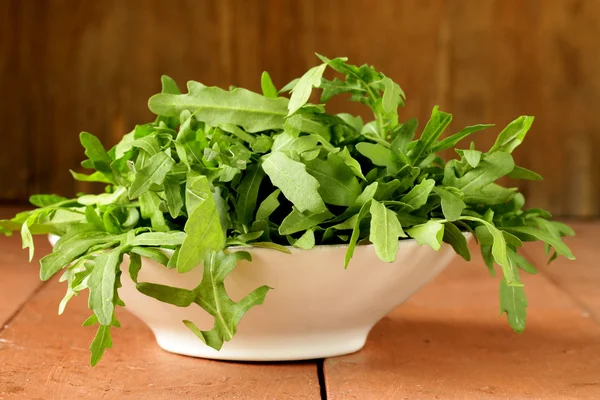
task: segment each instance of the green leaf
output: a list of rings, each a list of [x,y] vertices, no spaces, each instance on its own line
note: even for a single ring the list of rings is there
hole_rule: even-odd
[[[400,199],[401,201],[409,206],[413,209],[418,209],[426,204],[429,196],[435,185],[435,181],[432,179],[424,179],[422,182],[416,185],[405,195]]]
[[[439,152],[446,149],[454,147],[457,143],[471,134],[475,132],[489,128],[495,126],[492,124],[477,124],[479,125],[470,126],[466,127],[460,131],[446,138],[438,143],[432,147],[431,152]]]
[[[478,166],[481,159],[482,154],[480,151],[476,150],[462,150],[461,152],[463,157],[472,168],[476,168]]]
[[[499,135],[495,143],[487,154],[491,154],[497,152],[511,153],[515,148],[521,144],[524,139],[534,120],[534,117],[530,116],[522,116],[509,123]]]
[[[477,167],[468,172],[463,176],[459,178],[453,177],[453,172],[449,174],[445,173],[443,184],[446,186],[453,186],[462,190],[466,197],[472,193],[477,193],[478,190],[504,176],[511,172],[514,168],[514,162],[512,157],[509,153],[501,152],[497,152],[488,155],[481,161]]]
[[[278,208],[280,204],[278,200],[278,197],[281,192],[278,188],[276,190],[264,199],[261,203],[256,213],[256,220],[259,221],[263,220],[267,220],[274,211]]]
[[[111,331],[110,333],[111,326],[100,325],[94,338],[90,346],[91,356],[91,360],[90,362],[92,367],[96,365],[100,360],[104,353],[105,349],[112,348],[112,344]]]
[[[244,89],[238,88],[231,91],[226,91],[217,87],[208,87],[191,80],[188,84],[188,94],[179,95],[162,93],[152,96],[149,101],[149,109],[157,115],[178,117],[185,110],[192,112],[195,118],[212,126],[228,123],[240,126],[247,132],[256,132],[282,128],[287,112],[288,99],[282,98],[268,98]]]
[[[272,148],[273,144],[273,139],[271,139],[271,137],[264,135],[260,135],[252,142],[250,146],[253,152],[258,153],[267,153]]]
[[[442,211],[445,217],[450,221],[455,221],[461,216],[462,212],[466,207],[466,205],[462,199],[457,195],[450,191],[439,187],[433,187],[433,191],[441,197],[441,203]]]
[[[273,83],[269,74],[267,71],[264,71],[261,76],[261,88],[264,96],[268,98],[277,98],[278,96],[277,90]]]
[[[177,218],[181,213],[184,203],[181,191],[181,185],[179,181],[171,175],[167,175],[163,183],[164,187],[165,197],[168,209],[170,214],[172,218]]]
[[[370,160],[374,164],[378,166],[386,167],[390,174],[399,171],[401,166],[401,162],[394,154],[391,150],[378,143],[373,143],[361,142],[356,144],[357,151]]]
[[[120,265],[122,257],[121,252],[121,246],[100,254],[93,260],[94,266],[89,278],[88,285],[90,292],[88,302],[88,306],[94,313],[97,317],[100,324],[109,326],[111,324],[115,307],[114,301],[115,291],[115,282],[118,266]]]
[[[299,238],[294,242],[293,246],[297,248],[308,250],[312,249],[315,245],[315,239],[314,230],[310,229],[309,229]]]
[[[175,161],[164,152],[159,152],[150,158],[147,164],[135,174],[135,178],[128,190],[128,195],[130,199],[138,198],[142,194],[149,190],[152,184],[162,184],[166,176],[171,170]]]
[[[282,235],[287,235],[291,234],[312,228],[334,216],[332,213],[327,210],[323,212],[314,214],[308,212],[302,213],[294,206],[292,212],[285,217],[279,228],[279,233]]]
[[[145,136],[132,142],[130,146],[140,148],[147,152],[151,156],[158,154],[161,150],[160,145],[157,140],[155,136]]]
[[[509,248],[508,253],[509,258],[513,265],[517,266],[524,271],[531,274],[535,274],[539,271],[524,257],[513,250]]]
[[[177,306],[178,307],[188,307],[195,301],[197,296],[195,292],[191,290],[177,288],[160,284],[143,282],[137,283],[136,287],[138,291],[145,295],[156,299],[162,302]]]
[[[363,204],[356,218],[356,222],[351,235],[348,245],[345,257],[345,268],[347,268],[351,259],[353,256],[355,248],[360,236],[360,224],[363,218],[369,213],[370,207],[372,200],[369,200]]]
[[[155,231],[168,231],[169,229],[168,225],[167,225],[162,212],[160,209],[161,200],[159,196],[153,192],[149,191],[144,193],[139,197],[140,209],[143,218],[150,219],[152,228]]]
[[[84,232],[71,236],[63,236],[55,245],[52,253],[44,257],[40,261],[41,268],[40,271],[40,278],[44,281],[48,280],[57,272],[66,266],[78,257],[88,251],[89,248],[95,245],[110,242],[115,242],[115,237],[104,232]]]
[[[161,77],[162,93],[180,94],[181,93],[176,82],[173,79],[166,75],[162,75]]]
[[[314,214],[322,213],[326,211],[326,207],[321,197],[318,192],[319,182],[306,171],[306,166],[300,162],[294,161],[289,158],[282,152],[274,152],[264,159],[262,166],[263,169],[269,177],[273,185],[277,187],[283,192],[284,196],[294,204],[300,212],[308,211]]]
[[[312,91],[313,87],[320,87],[322,76],[327,65],[325,63],[310,69],[299,79],[291,91],[292,94],[288,106],[288,116],[293,114],[305,104],[308,100]]]
[[[370,240],[374,245],[377,256],[384,262],[390,262],[394,261],[398,252],[398,237],[407,237],[403,230],[401,225],[395,213],[387,208],[376,200],[372,200],[370,208],[371,217],[370,230]]]
[[[418,125],[417,119],[413,118],[407,121],[399,127],[396,131],[392,132],[393,139],[391,143],[391,150],[403,160],[406,164],[408,161],[406,154],[407,147],[409,143],[413,138]]]
[[[413,165],[415,165],[429,153],[432,152],[432,147],[444,130],[450,123],[453,115],[439,111],[439,106],[434,106],[431,116],[420,137],[416,143],[415,148],[410,152],[409,156],[413,161]]]
[[[87,206],[85,210],[85,214],[86,220],[88,223],[94,227],[94,230],[100,231],[104,230],[104,223],[102,219],[97,213],[94,207],[92,206]]]
[[[291,252],[287,247],[271,242],[254,242],[247,244],[252,247],[270,249],[278,251],[287,254],[291,254]]]
[[[405,94],[397,83],[393,82],[390,78],[387,77],[382,80],[384,87],[384,93],[382,99],[382,105],[385,112],[388,113],[396,112],[399,105],[403,105],[403,99],[405,98]]]
[[[486,221],[480,218],[468,216],[461,216],[460,219],[463,220],[473,221],[481,224],[486,227],[493,239],[492,250],[492,254],[496,263],[501,266],[504,276],[508,284],[512,286],[524,286],[519,280],[513,267],[508,258],[506,241],[501,231],[493,225]]]
[[[415,239],[418,244],[422,246],[422,245],[427,244],[433,249],[437,251],[441,248],[441,246],[444,234],[444,225],[434,220],[430,220],[424,224],[414,226],[406,231],[408,235]]]
[[[516,166],[515,166],[513,170],[508,174],[509,177],[514,179],[535,180],[543,180],[542,176],[536,173],[535,172],[522,167]]]
[[[183,273],[192,269],[199,265],[207,254],[212,250],[219,251],[225,246],[225,237],[222,229],[214,200],[212,196],[205,196],[207,197],[198,199],[198,203],[194,207],[185,225],[184,229],[187,234],[180,249],[177,264],[177,268],[178,272]],[[200,176],[197,182],[200,189],[197,193],[205,194],[210,192],[210,187],[206,176]],[[189,211],[189,202],[186,202]]]
[[[85,150],[86,155],[92,163],[95,169],[103,174],[108,180],[112,182],[113,173],[110,165],[112,160],[106,151],[104,147],[98,138],[91,134],[83,131],[80,135],[80,141]]]
[[[240,260],[252,260],[249,253],[240,251],[229,254],[212,251],[206,255],[202,280],[200,284],[194,291],[197,296],[195,302],[214,317],[214,327],[209,331],[202,331],[198,329],[190,322],[184,322],[196,335],[208,345],[218,350],[222,347],[223,342],[231,340],[236,333],[237,325],[245,313],[252,307],[263,303],[266,295],[270,288],[266,286],[261,286],[236,303],[227,295],[224,284],[224,280],[233,270]]]
[[[39,194],[30,196],[29,201],[32,204],[38,207],[46,207],[55,205],[62,202],[69,201],[67,198],[53,194]]]
[[[112,183],[110,179],[106,178],[106,176],[102,173],[98,171],[97,171],[89,175],[81,173],[78,173],[72,170],[70,170],[70,172],[73,178],[78,181],[87,182]]]
[[[172,231],[168,232],[150,232],[142,233],[136,236],[130,241],[127,244],[130,246],[153,246],[157,247],[166,246],[174,246],[181,245],[184,241],[186,237],[186,233],[178,231]]]
[[[453,223],[448,222],[444,224],[444,231],[442,240],[452,246],[455,252],[467,261],[471,261],[470,250],[469,252],[467,241],[464,235]]]
[[[256,207],[259,190],[260,185],[265,175],[265,173],[259,165],[254,164],[247,169],[239,185],[236,189],[238,196],[235,206],[236,215],[241,223],[248,226],[252,223]]]
[[[142,265],[141,256],[135,252],[132,251],[129,255],[129,272],[131,280],[136,283],[138,282],[139,271],[141,270]]]
[[[510,286],[505,279],[502,279],[500,285],[500,312],[507,314],[509,324],[514,331],[521,334],[525,329],[526,319],[526,308],[528,304],[525,295],[523,287]]]
[[[299,154],[318,148],[318,139],[314,136],[308,135],[298,136],[285,131],[280,134],[276,135],[272,147],[272,152],[276,152],[293,151]]]
[[[351,206],[361,192],[361,187],[351,168],[346,165],[342,159],[335,154],[329,154],[327,160],[317,159],[306,163],[306,168],[307,172],[317,179],[320,185],[318,192],[325,203],[340,206]]]
[[[360,178],[366,182],[366,179],[362,172],[361,167],[359,162],[351,156],[349,151],[347,147],[344,147],[341,151],[335,154],[353,171],[354,175]]]
[[[523,234],[528,235],[549,244],[556,250],[558,254],[563,256],[569,259],[574,260],[575,258],[572,253],[568,246],[558,238],[540,229],[524,226],[519,227],[504,227],[502,228],[512,233],[519,233]]]

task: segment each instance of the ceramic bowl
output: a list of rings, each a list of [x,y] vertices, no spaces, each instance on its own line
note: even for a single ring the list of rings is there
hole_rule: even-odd
[[[273,288],[267,295],[264,304],[254,307],[242,318],[234,338],[217,351],[204,344],[183,324],[182,320],[191,320],[203,331],[213,327],[213,317],[196,305],[184,308],[162,303],[139,292],[127,273],[128,259],[123,262],[122,287],[118,293],[126,304],[126,309],[146,323],[153,332],[160,347],[170,352],[203,358],[248,361],[274,361],[324,358],[356,352],[363,347],[369,332],[378,321],[408,298],[445,268],[456,253],[446,244],[437,252],[426,246],[420,246],[413,240],[402,240],[395,263],[386,263],[379,260],[372,245],[357,246],[349,267],[344,270],[345,245],[317,246],[310,250],[290,249],[292,254],[261,248],[244,248],[252,254],[252,262],[241,261],[225,281],[226,289],[233,300],[238,301],[257,287],[267,285]],[[163,266],[150,259],[143,259],[138,282],[150,282],[193,290],[202,279],[202,267],[183,274]]]

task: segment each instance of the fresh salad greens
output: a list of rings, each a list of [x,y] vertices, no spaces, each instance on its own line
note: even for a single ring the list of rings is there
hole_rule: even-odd
[[[527,302],[519,272],[536,273],[536,269],[517,251],[525,241],[544,241],[551,261],[559,255],[574,259],[561,237],[575,234],[567,225],[552,221],[549,213],[541,209],[523,209],[525,198],[516,188],[505,188],[494,182],[505,176],[538,180],[538,174],[515,165],[511,152],[522,142],[534,119],[521,115],[500,132],[494,145],[486,152],[470,147],[456,150],[459,157],[446,163],[437,153],[454,147],[464,138],[493,125],[472,125],[441,139],[453,116],[436,108],[416,139],[418,124],[414,118],[400,123],[397,109],[405,103],[405,94],[397,83],[368,65],[353,66],[343,58],[328,59],[319,55],[322,62],[278,91],[266,71],[261,78],[263,95],[241,88],[225,90],[190,81],[184,95],[170,77],[162,77],[162,92],[150,98],[149,109],[158,116],[154,122],[138,126],[108,151],[94,135],[83,132],[80,137],[87,158],[81,165],[94,172],[87,174],[70,171],[76,180],[106,183],[106,193],[81,195],[72,200],[55,195],[33,195],[30,202],[39,208],[0,222],[0,232],[20,231],[24,248],[33,256],[33,234],[54,234],[60,236],[52,253],[41,259],[41,279],[47,280],[60,271],[69,288],[58,310],[61,314],[70,299],[87,288],[92,315],[83,325],[98,324],[98,332],[91,346],[92,366],[98,362],[105,349],[112,346],[111,327],[120,325],[115,317],[115,306],[125,306],[118,296],[124,255],[129,256],[128,273],[141,293],[182,308],[197,304],[214,317],[215,325],[209,332],[198,329],[191,320],[182,322],[204,342],[217,350],[234,336],[238,322],[248,309],[263,302],[270,288],[261,286],[236,303],[228,296],[223,281],[240,260],[252,260],[248,251],[228,251],[229,246],[245,245],[289,252],[289,245],[306,250],[320,244],[347,244],[347,257],[339,263],[348,267],[357,244],[372,243],[380,260],[393,262],[403,239],[412,239],[437,251],[445,241],[464,259],[471,260],[464,232],[471,232],[479,243],[484,261],[493,276],[496,264],[503,274],[500,280],[500,307],[515,332],[524,331]],[[203,266],[204,276],[194,291],[137,281],[143,256],[182,273]],[[361,102],[373,112],[373,120],[366,122],[352,114],[327,114],[325,104],[338,94],[349,94],[350,101]],[[308,103],[314,88],[322,89],[320,104]],[[328,68],[338,74],[333,80],[322,77]]]

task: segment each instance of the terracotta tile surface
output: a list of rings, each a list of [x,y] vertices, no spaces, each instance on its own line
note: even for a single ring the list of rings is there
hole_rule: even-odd
[[[363,351],[355,354],[326,360],[324,369],[328,399],[600,399],[600,325],[578,303],[584,303],[599,314],[600,278],[598,257],[600,250],[593,244],[600,231],[600,225],[579,225],[580,236],[569,241],[579,260],[570,263],[562,262],[555,267],[544,268],[545,263],[538,263],[543,271],[551,268],[553,280],[561,281],[560,288],[543,274],[523,277],[529,301],[529,314],[527,330],[523,335],[514,334],[507,325],[504,317],[500,317],[497,293],[498,279],[492,278],[478,256],[470,264],[458,258],[433,282],[375,326]],[[580,290],[580,284],[587,279],[586,290]]]
[[[541,275],[524,277],[529,300],[528,328],[522,336],[513,333],[499,314],[497,295],[498,279],[490,276],[476,252],[472,264],[458,259],[433,282],[383,320],[373,329],[364,350],[352,355],[324,360],[327,399],[600,399],[600,276],[596,238],[600,231],[600,224],[577,224],[578,237],[568,241],[579,260],[571,263],[561,261],[542,269]],[[79,325],[89,315],[85,295],[75,299],[62,317],[56,315],[58,303],[64,294],[65,286],[54,280],[39,288],[37,265],[27,266],[26,253],[21,250],[18,238],[0,239],[0,399],[170,399],[175,398],[240,399],[321,399],[316,362],[286,363],[237,363],[203,360],[169,354],[156,347],[151,332],[139,320],[121,309],[120,318],[124,328],[114,330],[114,346],[96,368],[90,368],[88,346],[94,334],[94,328],[83,328]],[[540,248],[527,248],[528,255],[537,261],[543,258]],[[49,249],[40,240],[40,256]]]

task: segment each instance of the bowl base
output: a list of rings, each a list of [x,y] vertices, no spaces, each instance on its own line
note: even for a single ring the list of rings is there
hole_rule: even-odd
[[[206,345],[199,339],[194,336],[190,337],[190,332],[174,331],[161,331],[154,331],[158,345],[163,349],[169,352],[188,356],[211,359],[238,361],[290,361],[316,359],[345,355],[359,351],[364,347],[368,333],[368,331],[360,330],[344,331],[325,333],[316,333],[300,336],[272,336],[250,337],[236,336],[234,341],[224,343],[222,348],[218,351]]]

